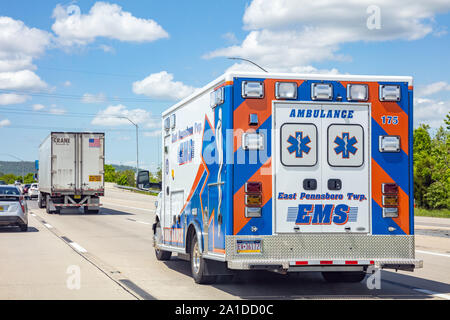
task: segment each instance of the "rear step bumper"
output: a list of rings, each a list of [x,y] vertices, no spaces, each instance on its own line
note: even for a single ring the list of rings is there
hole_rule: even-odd
[[[370,272],[374,269],[391,269],[408,271],[412,271],[416,268],[423,268],[423,261],[418,259],[402,259],[370,260],[302,260],[294,261],[273,261],[273,260],[265,262],[248,260],[244,261],[228,261],[228,266],[230,269],[253,270],[263,270],[285,272],[297,272],[320,271],[361,271]]]

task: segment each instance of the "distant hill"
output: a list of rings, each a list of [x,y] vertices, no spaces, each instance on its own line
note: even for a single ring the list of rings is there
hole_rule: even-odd
[[[8,174],[21,175],[22,173],[22,165],[23,167],[23,171],[25,175],[28,173],[34,173],[36,172],[35,167],[35,163],[31,161],[26,161],[22,162],[18,161],[0,161],[0,173],[4,174]]]
[[[22,162],[18,161],[0,161],[0,175],[3,174],[7,174],[22,175],[22,165],[23,167],[23,171],[25,175],[28,173],[34,173],[36,172],[35,167],[35,162],[33,161],[26,161]],[[118,171],[131,170],[135,171],[135,167],[128,166],[124,165],[118,165],[112,164],[112,166]]]

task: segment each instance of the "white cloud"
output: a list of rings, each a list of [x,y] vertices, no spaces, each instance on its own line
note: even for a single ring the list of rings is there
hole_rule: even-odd
[[[64,87],[69,87],[73,84],[71,82],[67,80],[67,82],[66,80],[63,84]]]
[[[234,33],[232,32],[228,32],[222,35],[223,40],[224,39],[230,43],[234,43],[233,44],[238,42],[238,41]]]
[[[0,120],[0,128],[5,127],[10,125],[11,123],[9,119],[2,119],[4,120]]]
[[[9,93],[5,94],[0,94],[0,105],[10,105],[23,103],[27,101],[30,97],[26,95],[22,95],[16,94]]]
[[[32,59],[41,55],[49,44],[51,37],[49,33],[35,28],[28,28],[22,21],[11,19],[13,18],[2,16],[4,17],[0,17],[0,72],[17,71],[25,69],[31,69],[35,68],[32,64]]]
[[[102,2],[96,2],[90,10],[88,14],[82,14],[79,7],[75,5],[64,7],[58,4],[55,8],[52,16],[55,20],[52,29],[58,37],[59,42],[65,45],[84,45],[92,42],[98,37],[104,37],[121,41],[142,42],[148,42],[168,37],[168,33],[154,20],[134,17],[131,13],[124,11],[119,5]]]
[[[355,42],[384,41],[401,39],[406,40],[416,40],[424,37],[432,32],[435,24],[434,18],[436,14],[450,10],[450,2],[441,0],[420,1],[402,0],[393,1],[381,0],[367,0],[343,2],[338,0],[311,1],[307,0],[253,0],[246,9],[243,19],[244,27],[249,33],[242,43],[213,51],[203,56],[207,58],[236,56],[250,59],[271,71],[293,71],[295,68],[309,66],[313,63],[328,60],[346,60],[351,58],[342,55],[339,51],[341,44]],[[381,29],[368,29],[367,21],[371,14],[366,11],[370,5],[376,5],[380,8],[381,18]]]
[[[166,71],[162,71],[158,73],[151,74],[143,80],[134,82],[132,86],[133,92],[137,94],[142,94],[154,98],[158,99],[179,100],[184,98],[194,92],[196,88],[186,85],[181,82],[177,81],[173,81],[173,74],[167,73]]]
[[[21,21],[4,16],[0,18],[0,89],[19,90],[37,90],[45,88],[48,85],[33,71],[37,68],[33,64],[33,60],[43,54],[45,50],[49,45],[51,40],[51,35],[47,32],[34,28],[29,28]]]
[[[61,115],[66,113],[66,110],[63,108],[55,107],[51,107],[48,111],[49,113],[57,115]]]
[[[40,77],[33,72],[29,70],[20,70],[22,71],[8,72],[0,72],[0,89],[7,90],[38,90],[43,89],[47,87],[46,83],[40,79]]]
[[[100,47],[99,48],[105,52],[108,53],[114,53],[115,51],[116,50],[112,47],[107,45],[102,44],[98,46]]]
[[[151,114],[147,111],[143,109],[129,109],[125,106],[120,104],[115,106],[109,106],[105,109],[98,112],[94,119],[90,123],[94,125],[107,126],[116,126],[131,125],[130,121],[125,118],[128,118],[135,123],[146,128],[154,128],[159,126],[159,119],[153,118]]]
[[[450,108],[450,101],[445,101],[430,99],[417,98],[414,102],[414,126],[416,127],[421,124],[427,124],[433,128],[437,128],[445,123],[443,121]]]
[[[444,81],[440,81],[438,82],[432,83],[428,85],[420,87],[418,87],[417,91],[417,95],[421,97],[426,96],[432,95],[442,91],[450,91],[450,84]]]
[[[157,137],[161,136],[161,130],[156,130],[152,131],[147,131],[142,134],[146,137]]]
[[[85,103],[103,103],[107,101],[107,98],[105,94],[101,93],[95,94],[91,94],[87,93],[82,96],[82,102]]]
[[[34,111],[37,111],[42,110],[46,108],[44,105],[40,104],[34,104],[32,108],[33,108]]]

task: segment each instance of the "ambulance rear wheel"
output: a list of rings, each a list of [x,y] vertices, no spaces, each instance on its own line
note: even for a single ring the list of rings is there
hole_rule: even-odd
[[[215,282],[218,276],[212,275],[208,275],[207,272],[206,260],[202,256],[198,242],[197,237],[194,233],[191,243],[190,257],[191,263],[191,269],[193,278],[196,283],[201,284],[210,284]]]
[[[322,272],[322,275],[324,279],[328,282],[335,283],[355,283],[360,282],[365,278],[366,274],[365,272],[361,272],[356,271],[352,272]]]
[[[155,253],[157,260],[161,261],[165,261],[170,260],[172,252],[158,249],[155,248]],[[158,222],[156,226],[155,232],[156,242],[159,243],[162,236],[160,223]]]

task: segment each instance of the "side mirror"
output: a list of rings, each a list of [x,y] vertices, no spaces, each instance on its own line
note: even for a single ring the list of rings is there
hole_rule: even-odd
[[[137,187],[138,188],[142,189],[143,188],[148,188],[150,181],[149,175],[149,171],[145,170],[141,171],[139,171],[138,174],[136,183]]]
[[[158,201],[155,201],[154,204],[155,204],[155,208],[159,207],[158,206]]]

